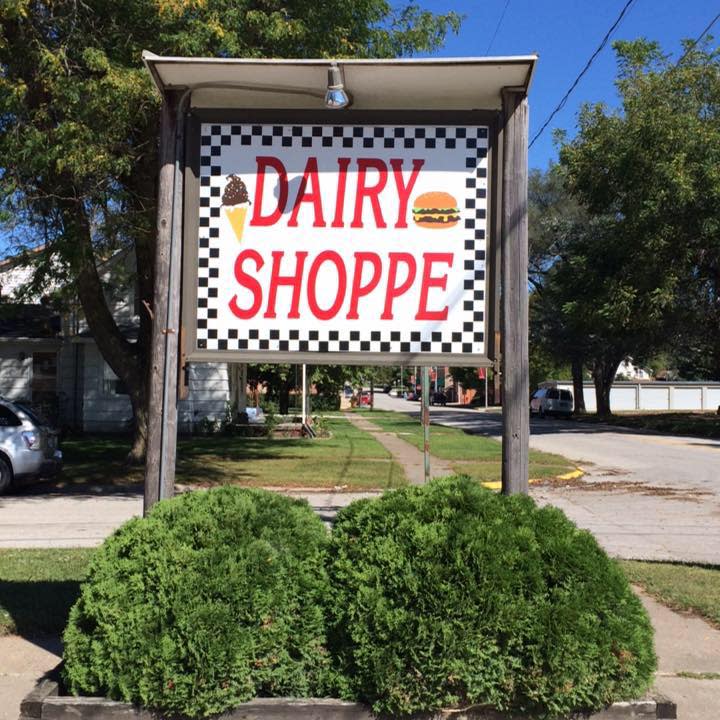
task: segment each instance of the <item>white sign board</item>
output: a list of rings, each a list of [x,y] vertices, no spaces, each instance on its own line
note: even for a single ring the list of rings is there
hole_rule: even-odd
[[[195,287],[184,295],[195,313],[185,314],[186,324],[193,323],[188,358],[256,359],[278,354],[277,361],[312,353],[315,362],[362,361],[373,364],[384,361],[452,359],[478,365],[486,358],[486,246],[488,191],[488,127],[467,126],[202,123],[200,129],[198,220]]]

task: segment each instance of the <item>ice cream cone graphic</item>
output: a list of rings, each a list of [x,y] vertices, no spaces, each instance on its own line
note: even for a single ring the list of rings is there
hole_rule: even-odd
[[[225,208],[226,215],[232,227],[238,242],[242,241],[244,228],[248,207],[246,206],[238,206]]]
[[[229,175],[227,184],[222,197],[222,204],[225,210],[226,215],[230,223],[238,242],[242,241],[247,213],[250,204],[247,188],[245,184],[239,176],[233,175]]]

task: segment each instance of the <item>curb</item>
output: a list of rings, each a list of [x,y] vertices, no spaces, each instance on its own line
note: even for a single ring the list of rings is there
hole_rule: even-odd
[[[575,470],[568,473],[557,476],[553,479],[564,481],[572,480],[577,479],[585,475],[585,470],[578,467]]]
[[[165,716],[130,704],[97,697],[60,696],[58,683],[47,679],[39,682],[22,702],[20,720],[170,720]],[[272,698],[259,698],[239,705],[234,709],[222,714],[222,720],[374,720],[375,716],[366,705],[329,698],[314,699]],[[678,717],[676,704],[661,696],[653,696],[641,700],[617,702],[601,711],[585,717],[589,720],[674,720]],[[524,716],[512,716],[502,715],[491,710],[476,707],[463,710],[448,710],[414,716],[418,720],[522,720]]]
[[[578,479],[586,474],[586,471],[578,467],[576,469],[568,473],[562,474],[549,479],[529,478],[529,485],[535,485],[554,481],[552,480],[563,481],[568,481]],[[487,481],[479,483],[485,488],[493,490],[499,490],[503,487],[501,481]]]

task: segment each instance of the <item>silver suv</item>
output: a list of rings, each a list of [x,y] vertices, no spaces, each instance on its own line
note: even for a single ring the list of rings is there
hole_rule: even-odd
[[[14,484],[55,474],[62,468],[62,454],[59,448],[58,433],[37,417],[33,411],[23,405],[0,398],[0,494],[4,493]]]

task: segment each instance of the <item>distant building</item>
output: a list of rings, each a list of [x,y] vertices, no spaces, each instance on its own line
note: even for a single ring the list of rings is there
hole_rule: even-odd
[[[634,365],[631,357],[626,357],[620,364],[616,372],[616,379],[625,380],[651,380],[653,376],[650,372],[638,366]]]

